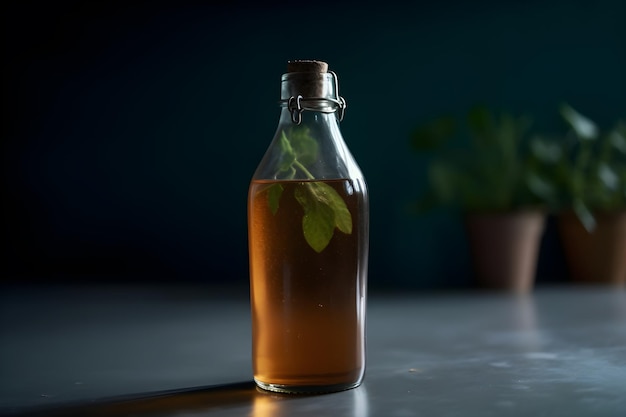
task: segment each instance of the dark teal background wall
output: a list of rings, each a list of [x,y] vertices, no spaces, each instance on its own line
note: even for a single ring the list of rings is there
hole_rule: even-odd
[[[5,212],[3,219],[3,277],[15,280],[189,280],[244,284],[247,280],[246,196],[249,179],[274,133],[278,117],[279,81],[289,59],[323,59],[340,77],[341,92],[349,104],[342,132],[368,180],[371,193],[371,233],[370,284],[374,287],[464,287],[471,282],[470,264],[460,218],[454,213],[439,211],[418,217],[407,209],[416,195],[425,188],[426,158],[411,152],[407,140],[414,125],[445,112],[461,114],[476,101],[533,115],[540,129],[558,129],[556,108],[564,99],[606,128],[626,111],[626,3],[622,1],[462,1],[426,2],[377,2],[300,2],[249,4],[239,1],[207,6],[197,2],[13,2],[3,7],[3,189]],[[551,281],[565,277],[558,240],[550,222],[542,249],[538,280]]]

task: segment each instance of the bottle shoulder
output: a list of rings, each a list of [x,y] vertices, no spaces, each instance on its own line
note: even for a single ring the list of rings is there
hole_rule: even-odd
[[[289,180],[340,179],[363,178],[361,171],[344,140],[334,115],[325,114],[321,115],[313,114],[303,118],[302,123],[297,125],[282,117],[274,136],[254,174],[253,179],[278,179]]]

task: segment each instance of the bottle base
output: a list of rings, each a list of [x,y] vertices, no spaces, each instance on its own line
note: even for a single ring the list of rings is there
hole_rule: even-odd
[[[343,391],[358,387],[361,383],[361,381],[345,384],[323,385],[289,385],[265,383],[254,378],[256,385],[263,390],[268,391],[287,394],[320,394]]]

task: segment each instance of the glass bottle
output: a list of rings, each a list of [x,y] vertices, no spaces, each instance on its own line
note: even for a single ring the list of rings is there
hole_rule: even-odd
[[[288,63],[287,71],[281,78],[281,113],[276,133],[252,178],[248,196],[248,220],[254,380],[259,387],[271,391],[293,393],[314,393],[338,391],[358,386],[363,379],[365,368],[365,319],[369,234],[369,199],[364,177],[342,138],[339,127],[345,108],[345,100],[338,95],[338,79],[323,61],[294,61]]]

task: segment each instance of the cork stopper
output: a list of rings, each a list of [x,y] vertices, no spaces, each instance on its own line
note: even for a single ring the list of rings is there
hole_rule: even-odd
[[[316,60],[295,60],[287,62],[287,73],[283,74],[281,78],[281,100],[287,100],[291,97],[296,97],[300,95],[305,98],[317,98],[336,97],[335,85],[332,81],[332,74],[328,72],[328,63]]]
[[[293,61],[288,61],[287,68],[288,73],[300,72],[311,73],[328,73],[328,65],[326,62],[314,60],[295,60]]]

